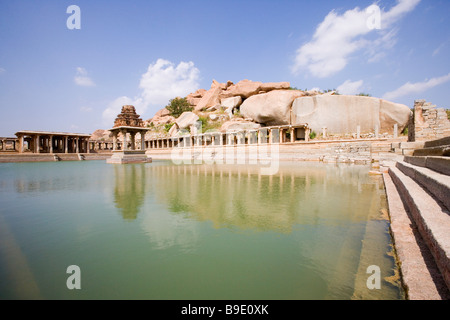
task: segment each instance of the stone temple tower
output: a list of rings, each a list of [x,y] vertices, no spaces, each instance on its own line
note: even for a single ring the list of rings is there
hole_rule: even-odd
[[[145,144],[145,134],[148,130],[144,125],[143,121],[136,112],[135,107],[131,105],[124,105],[122,108],[121,113],[116,117],[113,128],[109,130],[113,136],[113,154],[111,158],[107,159],[107,163],[114,163],[118,164],[131,163],[140,163],[151,162],[151,157],[146,155]],[[135,139],[136,134],[140,134],[141,140],[141,144],[140,149],[136,150]],[[119,133],[122,137],[121,149],[119,149],[118,140]],[[130,141],[130,147],[128,146]]]
[[[144,122],[136,112],[135,107],[131,105],[123,105],[122,108],[121,113],[116,117],[113,128],[124,126],[129,127],[144,127]]]

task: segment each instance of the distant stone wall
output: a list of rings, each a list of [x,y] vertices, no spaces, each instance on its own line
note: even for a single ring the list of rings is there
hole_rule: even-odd
[[[408,135],[409,135],[409,141],[420,141],[437,139],[450,136],[450,121],[448,120],[446,112],[444,108],[436,108],[436,106],[431,103],[424,100],[416,100],[414,103],[414,112],[413,119],[410,123]]]

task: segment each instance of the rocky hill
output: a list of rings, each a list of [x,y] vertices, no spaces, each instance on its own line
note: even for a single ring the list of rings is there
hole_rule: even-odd
[[[400,132],[406,127],[412,112],[407,106],[372,97],[362,96],[340,95],[333,91],[325,93],[314,91],[307,91],[292,89],[289,82],[272,82],[266,83],[248,80],[242,80],[235,84],[230,81],[222,83],[213,80],[210,89],[200,89],[187,95],[186,99],[190,106],[190,111],[185,112],[176,118],[165,108],[161,109],[151,118],[144,121],[145,126],[151,128],[146,137],[150,138],[175,136],[182,130],[187,130],[193,133],[209,130],[223,131],[245,129],[254,129],[266,126],[307,124],[314,132],[320,132],[325,126],[330,134],[346,134],[355,132],[358,125],[362,134],[372,132],[377,128],[380,134],[391,134],[396,123]],[[108,133],[97,130],[94,135],[107,139]],[[198,127],[201,122],[202,128]]]

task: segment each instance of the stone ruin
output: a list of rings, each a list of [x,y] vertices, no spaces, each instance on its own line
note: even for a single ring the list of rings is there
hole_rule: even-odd
[[[122,108],[121,112],[117,117],[115,120],[113,128],[120,127],[120,126],[137,127],[144,127],[144,122],[136,112],[135,107],[131,105],[123,105]]]
[[[448,120],[446,112],[444,108],[438,108],[430,102],[426,102],[426,100],[415,100],[414,105],[414,111],[409,122],[408,135],[408,141],[421,141],[439,139],[450,135],[450,121]]]

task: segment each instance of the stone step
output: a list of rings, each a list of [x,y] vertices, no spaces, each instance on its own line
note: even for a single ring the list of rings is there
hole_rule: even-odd
[[[450,288],[450,212],[437,201],[417,183],[413,179],[406,175],[396,167],[389,167],[389,174],[394,182],[399,193],[406,207],[419,231],[421,236],[431,252],[448,288]]]
[[[390,230],[394,241],[396,254],[401,265],[402,282],[407,291],[407,299],[412,300],[446,300],[450,299],[450,293],[429,249],[412,222],[404,206],[400,195],[388,172],[384,172],[383,175],[385,188],[388,201],[390,224]]]
[[[435,147],[450,145],[450,136],[430,141],[426,141],[424,144],[424,148],[428,148]]]
[[[418,166],[425,167],[441,173],[450,176],[450,157],[435,157],[431,156],[427,157],[417,156],[405,156],[404,161],[413,165]]]
[[[421,185],[423,187],[442,203],[446,208],[448,210],[450,210],[450,176],[448,176],[430,169],[413,165],[408,163],[402,162],[397,162],[396,166],[405,174]],[[450,234],[450,228],[449,231]]]
[[[442,146],[427,147],[422,149],[415,149],[412,155],[417,156],[449,156],[450,158],[450,145],[440,145]]]

